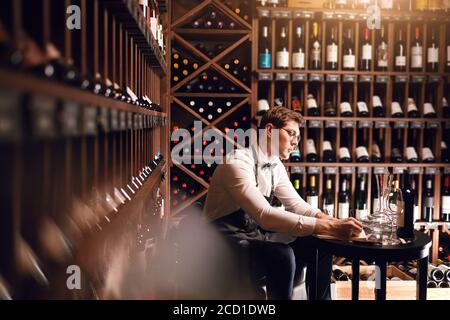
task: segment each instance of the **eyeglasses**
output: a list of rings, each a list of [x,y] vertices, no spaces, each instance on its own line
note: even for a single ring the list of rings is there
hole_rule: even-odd
[[[298,136],[294,130],[292,130],[286,129],[282,127],[279,129],[281,129],[287,132],[289,136],[291,139],[291,141],[294,137],[297,143],[299,143],[301,139],[300,133]]]

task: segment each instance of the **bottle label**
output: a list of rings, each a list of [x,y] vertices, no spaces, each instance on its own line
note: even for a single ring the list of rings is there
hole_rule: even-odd
[[[340,107],[341,113],[348,112],[352,112],[351,106],[349,102],[342,102],[340,105]]]
[[[332,151],[332,147],[330,141],[324,141],[323,144],[323,151],[327,151],[326,150]]]
[[[259,57],[260,64],[260,68],[271,68],[271,54],[269,53],[261,53]]]
[[[276,67],[279,68],[288,68],[289,64],[289,52],[287,51],[278,51],[276,54],[276,62],[277,60]]]
[[[405,227],[404,218],[404,210],[397,210],[397,227],[401,227],[401,228]]]
[[[323,212],[328,215],[333,217],[334,215],[334,204],[324,204],[323,208]]]
[[[444,214],[450,214],[450,196],[448,195],[444,195],[446,196],[442,196],[441,205],[443,215]]]
[[[434,197],[425,197],[424,200],[424,208],[433,208],[434,206]]]
[[[422,150],[422,160],[427,159],[434,159],[433,153],[432,152],[430,148],[428,147],[424,147]]]
[[[350,154],[348,148],[346,147],[340,147],[339,152],[339,154],[341,159],[346,158],[350,158]]]
[[[429,50],[428,51],[427,58],[428,63],[438,63],[438,55],[439,49],[437,48],[431,47],[427,49]]]
[[[366,219],[368,215],[368,210],[366,209],[356,209],[355,213],[356,217],[356,219],[361,220],[359,221]]]
[[[373,201],[373,205],[372,212],[377,212],[380,208],[380,202],[379,198],[374,198]]]
[[[292,67],[296,69],[303,69],[305,66],[305,54],[302,52],[296,52],[294,53],[293,54],[293,65]]]
[[[447,65],[450,66],[450,45],[448,46],[447,47]]]
[[[430,103],[424,103],[424,112],[425,116],[427,114],[431,114],[435,113],[435,111],[433,105]]]
[[[406,65],[406,56],[396,56],[395,59],[395,65],[398,67],[405,67]]]
[[[327,46],[327,62],[333,63],[337,63],[338,59],[338,46],[335,44],[331,44]]]
[[[355,68],[355,55],[344,55],[343,58],[343,67],[349,69]]]
[[[361,112],[368,112],[368,108],[366,102],[362,101],[358,102],[357,103],[358,111]]]
[[[372,58],[372,45],[370,44],[366,44],[362,46],[362,59],[365,60],[371,60]]]
[[[349,218],[350,204],[348,203],[339,203],[339,210],[338,215],[339,213],[339,219],[345,219]]]
[[[420,220],[420,211],[418,205],[414,205],[413,213],[414,217],[414,221]]]
[[[311,54],[312,56],[312,61],[318,61],[322,60],[320,58],[321,52],[320,47],[320,43],[317,41],[315,41],[312,46]]]
[[[364,157],[368,157],[369,155],[367,150],[365,146],[360,146],[356,148],[356,152],[357,158]]]
[[[403,111],[399,103],[395,101],[393,101],[391,106],[392,112],[392,114],[403,114]]]
[[[317,154],[315,146],[314,141],[313,139],[308,139],[307,141],[306,150],[307,154]]]
[[[407,147],[406,150],[406,155],[408,160],[414,159],[418,159],[418,157],[417,152],[416,152],[414,147]]]
[[[373,96],[372,100],[373,104],[373,107],[382,107],[382,103],[380,98],[378,97],[380,96]]]
[[[314,208],[318,208],[318,200],[319,200],[318,196],[307,196],[307,203],[311,205]]]
[[[416,46],[411,48],[411,67],[414,68],[422,68],[422,48],[421,46],[417,47]]]
[[[300,188],[300,181],[299,179],[295,179],[294,182],[294,188],[297,190],[301,189]]]
[[[408,112],[412,111],[416,111],[418,110],[414,100],[412,98],[408,98],[408,103],[407,110]]]
[[[314,108],[318,108],[316,100],[313,98],[308,98],[307,101],[307,108],[309,109]]]
[[[378,63],[378,67],[387,67],[388,65],[388,53],[387,44],[384,42],[380,44],[377,51]]]

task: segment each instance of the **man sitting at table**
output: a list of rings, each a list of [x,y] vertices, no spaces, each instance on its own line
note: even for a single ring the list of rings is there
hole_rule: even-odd
[[[294,188],[281,161],[289,158],[290,153],[300,140],[299,126],[303,121],[302,116],[298,113],[283,107],[277,107],[267,111],[262,117],[259,127],[264,133],[258,144],[246,149],[238,149],[227,155],[225,163],[217,166],[208,191],[204,212],[207,218],[215,224],[224,235],[239,246],[248,248],[250,260],[250,272],[263,273],[267,280],[266,286],[269,299],[292,299],[295,276],[306,262],[308,266],[315,261],[315,252],[311,235],[331,235],[344,240],[358,235],[362,230],[362,224],[353,218],[339,220],[327,215],[317,208],[311,206],[300,197]],[[332,255],[321,253],[318,258],[317,298],[322,299],[330,299],[330,283],[332,263]],[[280,200],[286,210],[270,206],[274,197]],[[313,277],[307,272],[306,285],[310,286]]]

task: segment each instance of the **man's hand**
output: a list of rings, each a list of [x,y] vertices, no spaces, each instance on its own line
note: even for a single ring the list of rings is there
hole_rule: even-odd
[[[361,222],[353,218],[349,218],[344,220],[332,219],[334,220],[326,219],[322,219],[318,218],[315,225],[314,234],[323,235],[327,235],[334,236],[341,239],[349,239],[353,237],[357,237],[363,230]]]
[[[335,218],[322,212],[319,212],[316,216],[316,218],[321,219],[335,220],[339,220]]]

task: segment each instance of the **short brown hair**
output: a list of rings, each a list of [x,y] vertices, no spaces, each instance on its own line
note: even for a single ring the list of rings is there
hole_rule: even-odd
[[[284,107],[275,107],[268,110],[262,117],[260,123],[260,128],[264,128],[269,123],[273,124],[276,127],[280,128],[285,126],[288,121],[294,121],[300,124],[303,123],[304,120],[301,114],[297,112]]]

